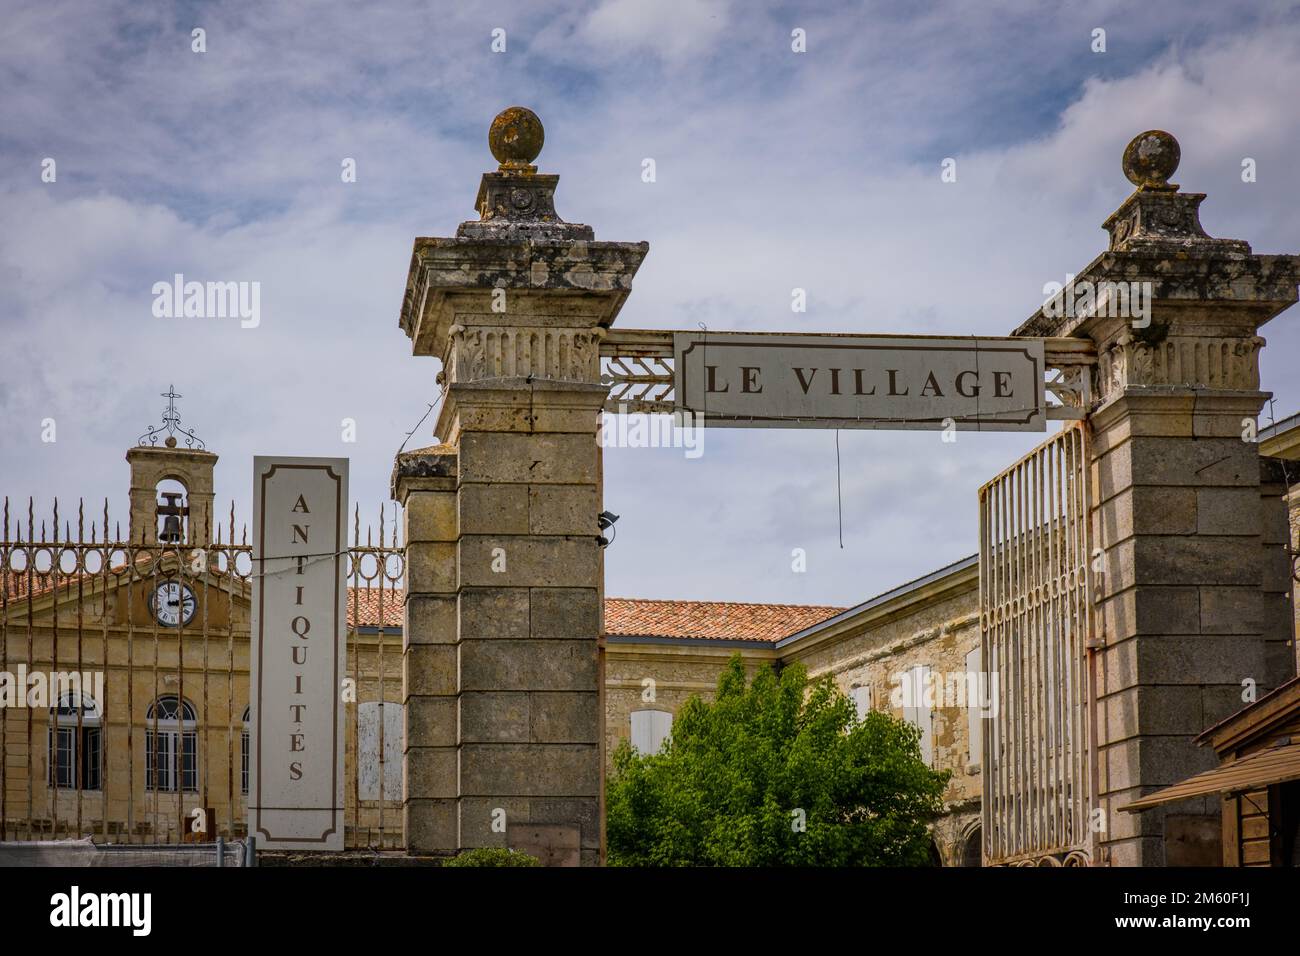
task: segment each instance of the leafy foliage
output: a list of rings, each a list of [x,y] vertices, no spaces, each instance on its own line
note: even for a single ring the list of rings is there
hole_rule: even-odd
[[[523,852],[502,848],[479,848],[464,851],[455,857],[444,862],[442,866],[453,867],[536,867],[541,865],[537,858]]]
[[[691,697],[676,716],[671,737],[657,755],[637,755],[625,740],[616,751],[607,797],[608,858],[611,865],[652,866],[802,866],[925,865],[929,858],[928,821],[942,811],[942,794],[949,775],[933,771],[921,761],[918,730],[886,713],[872,711],[859,722],[854,704],[828,677],[811,684],[802,665],[790,665],[777,674],[769,665],[760,668],[749,686],[738,654],[721,675],[713,703]]]

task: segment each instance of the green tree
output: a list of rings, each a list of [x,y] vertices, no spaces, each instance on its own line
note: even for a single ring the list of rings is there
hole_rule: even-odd
[[[930,857],[927,822],[942,811],[942,796],[949,774],[932,771],[921,759],[917,729],[887,714],[874,711],[857,720],[854,704],[828,677],[811,684],[802,665],[787,666],[779,674],[765,664],[747,687],[743,664],[737,654],[720,677],[714,702],[691,697],[676,716],[671,737],[658,754],[638,755],[625,740],[616,751],[607,797],[608,860],[612,866],[804,866],[925,865]]]

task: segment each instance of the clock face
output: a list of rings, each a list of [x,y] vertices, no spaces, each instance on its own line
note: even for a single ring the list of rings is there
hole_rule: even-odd
[[[194,615],[197,604],[194,592],[191,588],[176,581],[166,581],[158,586],[150,596],[149,601],[150,610],[161,625],[171,627],[189,623]]]

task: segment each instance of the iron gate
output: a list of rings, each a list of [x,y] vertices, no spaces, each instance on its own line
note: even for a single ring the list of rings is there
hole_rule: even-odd
[[[57,501],[47,519],[37,519],[32,501],[15,514],[5,498],[0,526],[0,841],[92,838],[99,842],[154,844],[237,838],[245,833],[248,768],[248,618],[253,560],[245,529],[236,539],[233,504],[228,523],[194,534],[208,545],[131,542],[110,529],[108,510],[90,520],[80,504],[73,518],[61,517]],[[396,510],[380,510],[378,529],[363,529],[355,512],[352,545],[348,550],[347,721],[345,820],[348,847],[396,848],[402,846],[401,777],[401,627],[404,548],[398,544]]]
[[[983,724],[984,769],[982,809],[985,859],[988,864],[1087,865],[1095,859],[1091,814],[1096,788],[1092,727],[1091,665],[1088,647],[1093,623],[1091,575],[1089,471],[1086,423],[1071,423],[980,489],[980,611],[983,667],[989,672],[997,705]]]

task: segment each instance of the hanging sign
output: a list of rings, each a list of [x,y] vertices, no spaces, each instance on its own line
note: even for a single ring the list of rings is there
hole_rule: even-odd
[[[702,418],[704,424],[734,427],[915,429],[1002,431],[1046,431],[1043,341],[1027,338],[674,332],[675,406]]]

